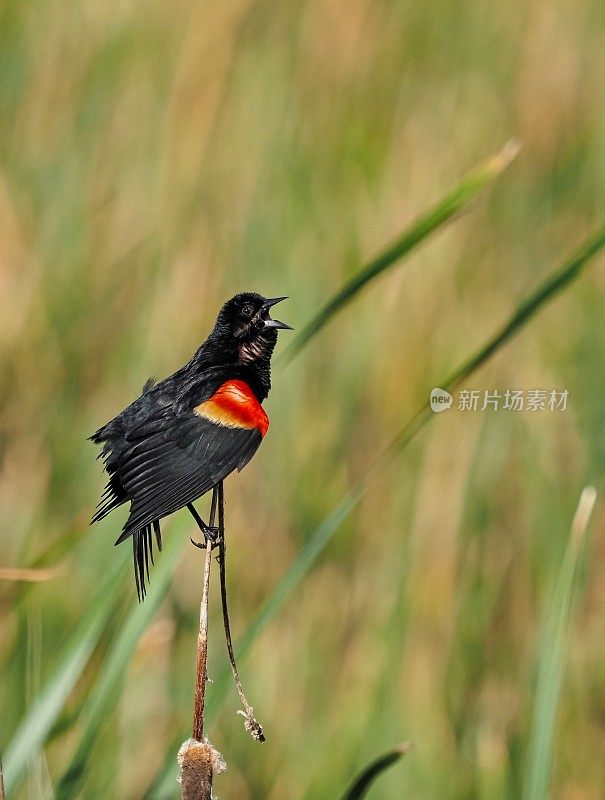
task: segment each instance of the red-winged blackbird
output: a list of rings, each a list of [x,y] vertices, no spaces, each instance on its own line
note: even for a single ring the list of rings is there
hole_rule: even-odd
[[[270,391],[270,359],[277,340],[277,329],[290,329],[289,325],[270,318],[269,309],[286,297],[267,299],[256,293],[241,293],[229,300],[221,309],[212,332],[186,365],[161,382],[147,381],[140,397],[90,437],[93,442],[103,445],[102,454],[109,481],[92,520],[96,522],[127,501],[131,502],[130,513],[116,545],[132,536],[135,579],[139,600],[145,596],[145,571],[149,580],[149,557],[153,560],[152,527],[161,550],[160,519],[187,506],[207,538],[216,538],[217,530],[203,523],[192,503],[214,487],[233,471],[242,469],[253,456],[270,424],[261,404]]]

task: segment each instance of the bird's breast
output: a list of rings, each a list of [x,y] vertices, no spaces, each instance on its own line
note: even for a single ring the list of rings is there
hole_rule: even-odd
[[[264,410],[251,389],[245,381],[235,379],[224,382],[210,398],[194,408],[194,413],[219,425],[249,429],[256,428],[264,437],[269,426],[269,420]]]

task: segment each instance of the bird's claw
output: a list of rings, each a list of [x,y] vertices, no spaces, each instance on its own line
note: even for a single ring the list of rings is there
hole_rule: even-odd
[[[220,543],[220,532],[218,527],[214,526],[206,526],[203,532],[205,539],[203,542],[197,542],[192,538],[190,538],[191,543],[196,547],[200,549],[206,549],[208,540],[211,542],[211,549],[215,549]]]

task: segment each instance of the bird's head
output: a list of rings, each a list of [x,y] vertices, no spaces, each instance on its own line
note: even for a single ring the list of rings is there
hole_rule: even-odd
[[[282,297],[268,299],[256,293],[247,292],[238,294],[226,302],[219,313],[215,330],[219,329],[221,334],[227,336],[235,342],[239,351],[239,360],[245,363],[251,363],[263,357],[270,357],[277,340],[277,333],[279,329],[293,329],[288,325],[278,320],[272,319],[270,315],[270,309],[278,303],[288,298]]]

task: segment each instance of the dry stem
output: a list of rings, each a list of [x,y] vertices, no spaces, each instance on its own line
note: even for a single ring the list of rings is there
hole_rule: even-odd
[[[206,539],[204,573],[200,611],[196,664],[196,678],[194,694],[194,705],[192,738],[182,744],[178,756],[182,800],[211,800],[213,775],[226,769],[220,755],[203,736],[205,697],[205,691],[207,679],[208,623],[208,603],[212,542]],[[209,525],[214,526],[216,513],[217,493],[216,488],[213,492]]]
[[[236,663],[232,643],[228,610],[225,567],[226,553],[224,521],[224,501],[223,484],[221,481],[218,485],[218,505],[219,551],[220,582],[223,618],[227,646],[232,672],[238,693],[244,709],[237,712],[245,718],[245,728],[256,741],[264,742],[265,738],[262,726],[253,716],[253,709],[248,702],[243,690]]]
[[[205,692],[207,677],[208,620],[208,600],[211,560],[212,542],[207,538],[202,594],[200,606],[200,613],[197,648],[196,669],[196,678],[194,694],[194,706],[192,738],[200,743],[203,739]],[[210,518],[210,526],[214,526],[216,510],[216,490],[213,490]]]

